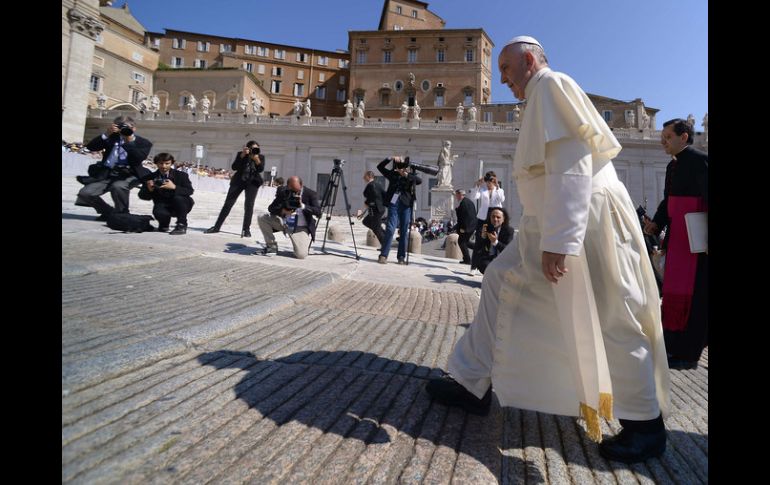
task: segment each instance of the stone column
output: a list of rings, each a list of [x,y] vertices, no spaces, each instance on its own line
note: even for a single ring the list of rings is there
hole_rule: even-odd
[[[96,38],[104,29],[104,25],[98,21],[98,5],[94,6],[95,15],[90,15],[78,5],[67,12],[67,20],[69,24],[69,31],[63,34],[63,41],[68,43],[66,53],[67,57],[63,59],[64,70],[63,74],[62,113],[62,139],[77,142],[83,141],[89,94],[89,82]]]

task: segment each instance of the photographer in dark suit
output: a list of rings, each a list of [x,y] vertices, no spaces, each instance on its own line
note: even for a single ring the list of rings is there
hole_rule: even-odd
[[[384,239],[384,232],[382,226],[382,219],[385,213],[385,207],[383,203],[385,192],[375,181],[375,174],[371,171],[366,171],[363,177],[363,179],[366,184],[363,194],[364,195],[366,208],[357,210],[357,216],[360,220],[366,210],[367,214],[363,219],[363,224],[372,230],[382,247]]]
[[[268,208],[268,213],[258,217],[258,224],[263,235],[266,245],[260,254],[277,253],[277,243],[272,233],[282,231],[288,235],[292,243],[295,257],[300,260],[307,257],[309,247],[314,238],[316,227],[316,221],[314,217],[320,218],[322,212],[319,198],[316,192],[303,186],[302,180],[297,176],[292,176],[288,178],[286,187],[277,189],[275,198]]]
[[[470,238],[476,227],[476,210],[475,206],[469,199],[465,197],[465,191],[458,188],[455,192],[456,199],[459,203],[455,210],[457,217],[457,222],[456,229],[459,237],[457,242],[464,258],[459,262],[462,264],[471,264],[471,258],[468,249],[468,245]]]
[[[260,146],[256,141],[250,140],[236,156],[231,168],[235,171],[230,181],[230,186],[223,206],[214,226],[203,232],[207,234],[220,232],[221,227],[231,210],[241,192],[245,191],[245,209],[241,237],[251,237],[250,228],[252,220],[254,203],[260,186],[264,183],[260,173],[264,171],[265,161],[265,156],[260,153]]]
[[[160,153],[154,157],[154,162],[158,170],[145,175],[140,179],[143,183],[138,194],[139,198],[153,201],[153,215],[158,222],[159,226],[158,230],[162,232],[168,231],[171,217],[177,217],[177,225],[170,235],[179,235],[186,234],[187,224],[187,215],[195,204],[191,196],[194,191],[187,173],[172,168],[175,159],[170,153]]]
[[[388,215],[387,226],[378,263],[386,264],[396,227],[400,230],[397,258],[398,264],[405,264],[405,261],[413,203],[415,198],[414,193],[415,186],[422,183],[422,179],[409,167],[410,163],[409,156],[403,159],[399,156],[391,158],[387,158],[378,164],[377,169],[388,179],[389,183],[385,199],[388,209]],[[394,169],[387,169],[386,165],[392,160]]]
[[[505,209],[498,207],[494,207],[488,209],[488,218],[482,226],[480,236],[476,241],[473,256],[475,266],[483,274],[488,266],[505,248],[513,239],[514,231],[509,222],[509,217]]]
[[[103,160],[89,167],[89,177],[78,177],[79,181],[85,185],[79,192],[74,205],[92,207],[101,215],[97,220],[105,220],[111,212],[125,213],[129,212],[129,190],[137,185],[140,177],[150,172],[140,164],[148,157],[153,144],[147,139],[135,135],[135,124],[133,118],[118,116],[105,133],[96,137],[87,144],[87,149],[93,152],[104,150]],[[109,190],[116,207],[109,206],[100,196]]]

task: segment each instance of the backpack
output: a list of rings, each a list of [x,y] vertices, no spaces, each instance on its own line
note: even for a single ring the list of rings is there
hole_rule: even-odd
[[[135,232],[139,233],[147,231],[152,231],[155,229],[149,222],[154,218],[149,215],[141,215],[126,213],[117,213],[113,212],[108,217],[106,223],[108,227],[114,230],[126,232]]]

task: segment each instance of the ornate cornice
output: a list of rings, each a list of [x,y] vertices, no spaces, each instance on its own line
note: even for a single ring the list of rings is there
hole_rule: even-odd
[[[91,38],[92,40],[96,40],[99,34],[104,30],[105,26],[94,18],[89,16],[78,10],[74,9],[70,9],[68,12],[68,18],[70,23],[71,29]]]

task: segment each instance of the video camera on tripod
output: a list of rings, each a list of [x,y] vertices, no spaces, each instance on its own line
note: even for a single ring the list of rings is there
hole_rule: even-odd
[[[427,174],[436,176],[440,169],[436,166],[427,165],[414,162],[411,162],[409,155],[402,160],[403,161],[398,162],[392,159],[395,169],[406,169],[411,167],[413,171],[414,170],[420,171]]]

